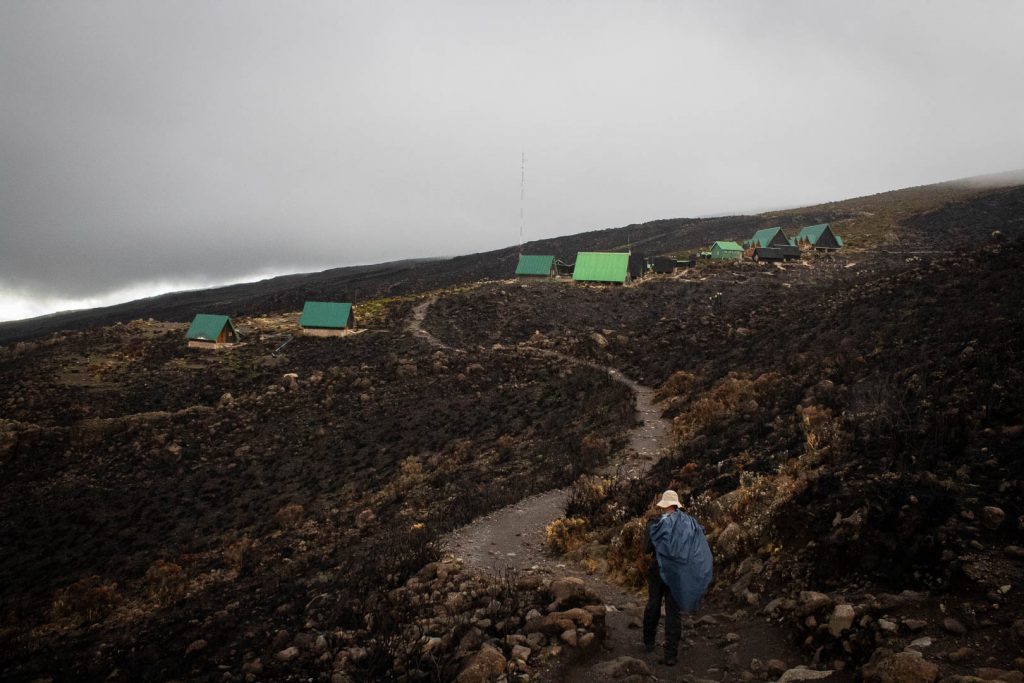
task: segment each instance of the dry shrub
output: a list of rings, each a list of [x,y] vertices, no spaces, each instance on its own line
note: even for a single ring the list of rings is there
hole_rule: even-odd
[[[596,520],[607,498],[609,482],[601,477],[587,475],[583,475],[576,480],[571,487],[565,509],[567,518],[582,518],[590,520]]]
[[[223,552],[223,557],[224,561],[228,566],[240,569],[251,562],[254,554],[252,541],[248,537],[244,536],[242,538],[227,546]]]
[[[806,444],[809,450],[819,450],[830,444],[836,436],[839,430],[838,426],[833,419],[832,411],[827,408],[812,405],[801,409],[801,423],[805,436]]]
[[[580,446],[580,450],[583,461],[592,463],[601,462],[608,458],[611,453],[611,445],[608,439],[587,435],[582,438]]]
[[[91,622],[97,621],[111,612],[120,600],[117,590],[117,583],[104,583],[99,576],[94,575],[83,578],[67,587],[56,591],[52,606],[53,616],[58,619],[63,618],[71,618]]]
[[[161,603],[165,604],[173,601],[185,594],[187,586],[187,578],[181,566],[173,563],[158,559],[146,571],[144,579],[151,597]]]
[[[585,534],[589,526],[585,519],[577,518],[558,518],[547,525],[546,530],[545,545],[553,552],[563,555],[568,555],[581,549],[585,543]]]
[[[655,400],[660,402],[668,399],[682,396],[689,393],[693,387],[696,379],[693,374],[685,371],[676,371],[658,388],[655,394]]]
[[[777,373],[765,373],[753,379],[732,371],[705,395],[695,401],[683,412],[674,419],[674,431],[679,441],[688,441],[698,434],[743,412],[751,412],[758,407],[756,399],[781,378]]]
[[[616,575],[619,581],[626,585],[639,587],[645,584],[647,572],[650,565],[651,559],[643,550],[647,519],[643,518],[634,518],[626,523],[610,545],[607,557],[610,572]]]
[[[304,514],[304,508],[302,504],[294,503],[281,507],[275,515],[278,524],[283,528],[287,528],[297,526],[302,521]]]

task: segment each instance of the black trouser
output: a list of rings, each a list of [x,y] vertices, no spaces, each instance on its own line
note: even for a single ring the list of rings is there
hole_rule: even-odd
[[[644,612],[643,629],[643,637],[646,645],[651,646],[655,644],[657,628],[660,618],[662,600],[664,599],[666,616],[665,631],[665,658],[676,658],[682,629],[681,622],[680,609],[666,584],[662,580],[656,569],[648,573],[647,583],[649,595],[647,604]]]

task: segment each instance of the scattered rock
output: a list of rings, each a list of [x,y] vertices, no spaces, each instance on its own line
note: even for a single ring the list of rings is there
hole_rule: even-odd
[[[960,648],[959,649],[948,654],[947,659],[954,663],[961,663],[971,656],[973,652],[971,648],[965,646]]]
[[[943,621],[943,627],[947,632],[958,635],[965,635],[967,631],[966,627],[958,620],[952,617],[946,617]]]
[[[202,639],[194,641],[187,646],[185,650],[185,654],[192,654],[190,653],[201,651],[207,647],[207,641]]]
[[[280,651],[276,654],[276,658],[281,661],[286,662],[290,661],[299,656],[300,652],[299,647],[292,646]]]
[[[785,671],[779,679],[777,683],[790,683],[798,681],[817,680],[827,679],[832,677],[833,671],[818,671],[801,667],[796,668]]]
[[[530,658],[532,651],[530,647],[523,645],[513,645],[511,652],[513,658],[520,660],[525,663]]]
[[[832,598],[823,593],[812,591],[801,591],[799,598],[799,608],[801,614],[810,614],[833,604]]]
[[[1002,524],[1005,518],[1005,513],[1001,508],[993,506],[986,506],[982,508],[981,517],[982,524],[989,530],[995,530]]]
[[[829,620],[828,625],[829,632],[835,637],[839,638],[843,631],[850,629],[855,618],[855,610],[850,604],[840,604],[835,607]]]
[[[594,666],[592,670],[594,680],[617,680],[632,676],[642,676],[646,677],[651,675],[650,669],[646,663],[641,660],[627,656],[623,656],[615,659],[600,663]]]
[[[491,645],[485,645],[476,654],[471,657],[456,679],[456,683],[489,683],[504,673],[507,662],[503,654]]]
[[[977,676],[984,680],[999,681],[1009,683],[1024,683],[1024,672],[1018,671],[1013,671],[990,667],[979,667],[976,671]]]
[[[918,632],[924,629],[927,625],[927,621],[918,619],[904,619],[903,623],[910,631],[914,632]]]
[[[586,594],[586,587],[583,580],[575,577],[567,577],[552,581],[548,591],[556,603],[561,605],[584,598]]]
[[[938,667],[934,664],[925,660],[920,653],[913,651],[906,651],[895,653],[888,649],[878,648],[873,654],[868,663],[863,666],[862,673],[864,683],[932,683],[937,680],[939,673]]]

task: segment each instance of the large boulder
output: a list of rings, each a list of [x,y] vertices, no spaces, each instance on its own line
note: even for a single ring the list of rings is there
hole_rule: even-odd
[[[456,683],[490,683],[505,673],[507,661],[503,654],[491,645],[484,645],[479,651],[468,660],[465,666],[456,678]]]
[[[863,682],[868,683],[933,683],[938,679],[939,669],[936,665],[926,660],[920,653],[913,651],[906,651],[895,653],[888,649],[880,648],[875,651],[870,660],[862,669]]]

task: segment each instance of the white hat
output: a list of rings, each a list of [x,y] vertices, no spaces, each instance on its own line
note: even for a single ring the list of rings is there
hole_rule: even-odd
[[[682,507],[677,494],[674,490],[666,490],[663,494],[661,500],[657,503],[657,507],[666,508],[673,506],[680,508]]]

